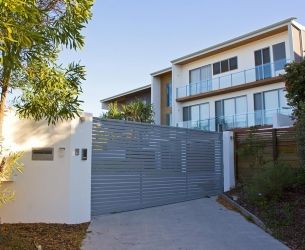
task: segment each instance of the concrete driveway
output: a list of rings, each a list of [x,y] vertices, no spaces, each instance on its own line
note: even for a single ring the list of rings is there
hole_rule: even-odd
[[[249,222],[239,214],[225,208],[216,202],[215,198],[207,198],[175,204],[122,213],[105,215],[94,218],[89,228],[89,232],[83,243],[83,249],[106,250],[195,250],[211,249],[214,250],[229,249],[236,250],[240,249],[279,250],[288,248],[255,225]]]

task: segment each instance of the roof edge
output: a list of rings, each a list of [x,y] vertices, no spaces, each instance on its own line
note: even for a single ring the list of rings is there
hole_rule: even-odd
[[[171,61],[172,64],[177,64],[190,59],[197,56],[202,55],[208,52],[210,52],[217,49],[222,47],[239,41],[255,35],[255,34],[262,33],[268,30],[280,27],[286,24],[288,24],[297,19],[298,18],[292,17],[286,19],[270,25],[264,27],[245,34],[215,45],[206,48],[192,53],[186,55],[178,58]]]
[[[103,99],[100,100],[101,103],[111,101],[111,100],[131,94],[151,88],[151,84],[149,84],[135,89],[133,89],[129,91],[124,92],[110,97]]]
[[[156,76],[161,75],[165,73],[171,72],[172,71],[172,67],[167,67],[169,68],[165,68],[157,71],[150,74],[152,76]]]

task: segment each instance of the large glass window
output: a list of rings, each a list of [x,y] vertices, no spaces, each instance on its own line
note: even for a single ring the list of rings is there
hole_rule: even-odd
[[[246,96],[243,96],[235,98],[235,127],[247,127],[248,123],[248,116],[247,112],[248,112],[247,104],[247,100]]]
[[[254,98],[255,120],[255,124],[258,125],[268,125],[272,124],[272,118],[274,114],[279,113],[289,115],[291,114],[291,110],[287,103],[287,100],[285,96],[286,94],[284,89],[275,89],[277,90],[273,90],[254,94]]]
[[[172,113],[167,113],[166,116],[166,125],[171,126],[172,124]]]
[[[269,47],[255,51],[254,54],[255,63],[256,75],[256,80],[260,80],[271,77],[271,72],[270,55],[270,51]]]
[[[196,121],[200,120],[200,114],[199,105],[193,105],[195,106],[191,106],[191,120]]]
[[[186,124],[187,122],[187,127],[192,128],[200,128],[205,130],[209,130],[210,126],[209,127],[210,122],[209,120],[210,116],[209,109],[209,103],[202,103],[204,104],[200,104],[186,107],[183,108],[183,120]]]
[[[246,96],[242,96],[238,97],[232,98],[216,101],[215,104],[216,119],[215,123],[217,130],[221,131],[221,130],[239,127],[246,127],[247,125],[247,100]]]
[[[196,69],[190,70],[189,76],[190,88],[190,95],[195,94],[203,92],[205,92],[211,89],[211,85],[212,73],[211,65],[207,65]]]
[[[183,107],[183,121],[190,121],[191,120],[190,107]]]
[[[200,77],[200,73],[201,69],[199,68],[197,69],[191,70],[190,73],[190,81],[191,85],[193,83],[199,83],[201,78]]]
[[[166,103],[167,107],[171,107],[172,105],[172,83],[168,83],[166,86]]]
[[[275,72],[281,70],[283,70],[286,63],[286,57],[285,42],[281,42],[283,43],[279,43],[272,46],[273,53],[274,67]]]

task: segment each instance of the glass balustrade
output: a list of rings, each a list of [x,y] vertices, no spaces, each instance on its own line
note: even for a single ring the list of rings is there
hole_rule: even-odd
[[[265,126],[273,124],[273,115],[280,114],[290,116],[292,112],[290,108],[280,108],[282,109],[263,110],[255,111],[254,113],[238,114],[228,116],[224,116],[202,120],[193,120],[180,122],[176,125],[179,127],[194,129],[199,129],[207,131],[220,131],[229,130],[237,128],[245,128],[255,126]]]
[[[284,60],[279,60],[272,63],[265,64],[249,69],[215,78],[206,81],[188,84],[182,87],[176,88],[176,98],[181,98],[196,95],[201,93],[205,93],[211,91],[230,87],[249,83],[269,78],[278,76],[285,73],[284,68],[289,61],[288,59],[282,59]]]

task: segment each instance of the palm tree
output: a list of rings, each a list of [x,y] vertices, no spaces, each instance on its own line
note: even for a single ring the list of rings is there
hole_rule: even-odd
[[[153,117],[154,113],[153,110],[153,106],[150,104],[146,104],[139,100],[137,100],[132,102],[125,105],[122,105],[122,112],[119,108],[116,102],[114,103],[109,104],[109,109],[107,113],[103,116],[103,118],[108,119],[115,119],[131,121],[137,122],[148,123],[153,123]]]

